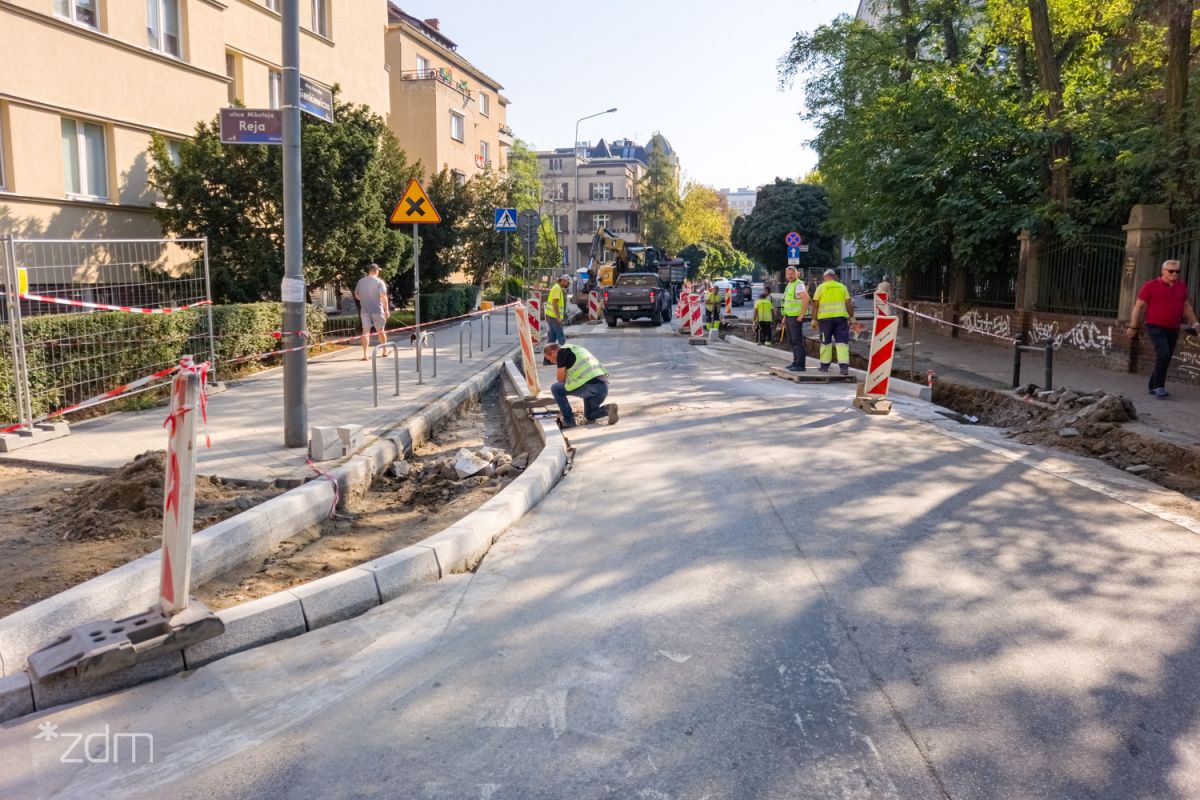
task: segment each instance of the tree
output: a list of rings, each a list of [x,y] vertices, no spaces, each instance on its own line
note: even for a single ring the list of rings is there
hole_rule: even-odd
[[[435,290],[444,286],[450,276],[464,265],[466,249],[461,229],[470,212],[467,189],[447,167],[431,177],[423,188],[441,217],[441,223],[418,225],[421,291]],[[405,301],[414,294],[412,269],[394,275],[388,282],[390,290]]]
[[[218,118],[197,124],[194,138],[181,144],[177,164],[160,135],[152,136],[150,180],[165,200],[155,213],[164,230],[180,237],[208,237],[213,296],[219,303],[278,298],[283,266],[282,148],[262,145],[221,145]],[[387,226],[386,215],[399,197],[393,188],[414,173],[380,117],[363,106],[335,102],[335,123],[301,117],[305,283],[351,286],[367,263],[378,262],[384,275],[394,275],[403,270],[410,237]]]
[[[836,265],[840,238],[826,230],[831,211],[824,187],[808,184],[798,184],[789,179],[777,179],[758,191],[754,210],[734,227],[732,245],[763,265],[771,272],[782,275],[787,259],[785,237],[790,231],[798,232],[809,247],[808,252],[802,255],[801,265],[806,268],[821,269]]]
[[[705,239],[723,239],[728,241],[731,229],[729,217],[720,194],[714,188],[690,182],[686,185],[680,213],[679,236],[683,242],[698,242]]]
[[[682,211],[676,166],[668,153],[666,139],[656,132],[648,145],[649,161],[647,171],[638,184],[640,207],[641,235],[643,242],[670,252],[677,252],[683,243],[679,230]]]

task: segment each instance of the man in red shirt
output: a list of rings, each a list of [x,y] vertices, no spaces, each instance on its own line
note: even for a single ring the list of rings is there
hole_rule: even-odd
[[[1200,330],[1200,325],[1188,296],[1187,287],[1180,278],[1181,267],[1179,260],[1167,260],[1162,264],[1160,277],[1146,282],[1139,292],[1132,311],[1127,333],[1132,338],[1136,336],[1140,315],[1144,310],[1146,332],[1155,352],[1155,363],[1149,379],[1149,393],[1161,399],[1169,396],[1165,388],[1166,373],[1177,343],[1182,322],[1186,317],[1193,330]]]

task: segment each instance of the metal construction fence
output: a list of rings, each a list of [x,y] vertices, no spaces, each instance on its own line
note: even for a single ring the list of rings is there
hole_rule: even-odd
[[[25,426],[53,411],[90,400],[136,380],[174,366],[183,353],[208,353],[208,360],[216,362],[206,239],[100,240],[28,240],[0,236],[0,307],[5,339],[0,348],[0,419]]]
[[[1125,234],[1119,231],[1093,230],[1071,240],[1051,240],[1043,242],[1039,250],[1040,271],[1036,307],[1041,311],[1104,317],[1115,317],[1118,312],[1121,282],[1121,271],[1125,254]]]
[[[1160,237],[1156,243],[1156,263],[1160,265],[1164,261],[1171,259],[1180,260],[1181,268],[1180,277],[1188,287],[1193,308],[1200,308],[1200,227],[1190,227]]]

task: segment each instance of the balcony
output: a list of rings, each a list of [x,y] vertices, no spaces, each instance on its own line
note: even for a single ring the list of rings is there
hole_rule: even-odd
[[[580,211],[634,211],[638,209],[638,198],[624,197],[614,197],[605,199],[595,198],[580,198],[578,205]]]
[[[482,154],[475,154],[475,164],[478,169],[491,169],[493,164],[492,160],[490,158],[486,159]]]
[[[456,81],[450,71],[443,69],[410,70],[401,72],[401,80],[410,81],[430,80],[440,83],[458,92],[468,101],[474,99],[466,80]]]
[[[511,146],[514,141],[514,134],[511,128],[505,124],[500,124],[498,127],[499,140],[502,145]]]

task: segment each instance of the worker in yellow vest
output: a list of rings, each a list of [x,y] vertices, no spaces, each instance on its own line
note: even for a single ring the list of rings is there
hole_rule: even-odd
[[[608,393],[608,372],[597,358],[584,348],[577,345],[560,345],[554,341],[545,345],[543,354],[557,366],[556,381],[551,387],[551,393],[557,402],[561,415],[561,426],[565,429],[576,427],[576,419],[567,397],[571,395],[583,399],[585,424],[596,422],[606,417],[610,426],[618,422],[618,407],[616,403],[604,404]]]
[[[771,298],[770,285],[764,284],[763,293],[754,305],[754,318],[757,325],[758,341],[759,345],[769,345],[772,341],[772,331],[774,319],[774,308]]]
[[[719,291],[717,287],[713,283],[709,288],[704,301],[706,312],[706,322],[709,328],[715,328],[719,326],[719,307],[721,303]]]
[[[803,331],[804,320],[810,304],[809,294],[795,267],[788,266],[785,274],[787,281],[781,306],[781,314],[792,351],[793,361],[786,369],[796,372],[805,371],[806,355]]]
[[[853,300],[847,288],[836,280],[836,272],[832,268],[824,271],[823,282],[817,287],[813,297],[814,312],[820,337],[820,372],[829,372],[836,346],[837,359],[841,375],[849,375],[849,347],[850,321],[854,314]]]
[[[563,274],[549,292],[545,309],[545,315],[549,329],[548,340],[562,344],[566,343],[565,333],[563,328],[566,310],[566,293],[571,280],[569,275]]]

